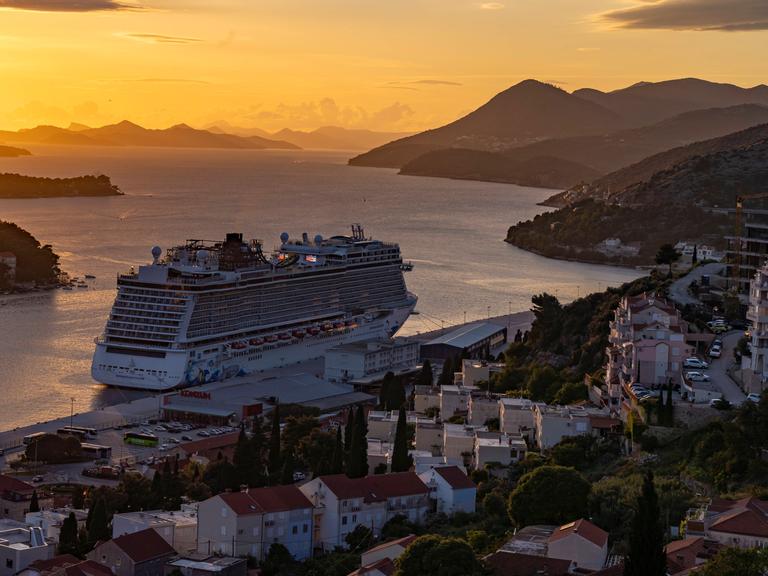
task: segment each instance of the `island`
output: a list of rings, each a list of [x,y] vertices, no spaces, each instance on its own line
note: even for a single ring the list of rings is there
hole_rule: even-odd
[[[0,177],[0,199],[52,198],[59,197],[90,197],[123,195],[118,186],[113,184],[108,176],[102,175],[97,176],[89,175],[67,178],[32,177],[13,173],[2,173]]]
[[[9,157],[30,156],[31,152],[23,148],[8,146],[0,145],[0,157]]]
[[[6,291],[38,286],[54,287],[59,285],[62,274],[59,268],[59,256],[55,253],[50,245],[42,245],[32,234],[13,223],[0,220],[0,290]]]

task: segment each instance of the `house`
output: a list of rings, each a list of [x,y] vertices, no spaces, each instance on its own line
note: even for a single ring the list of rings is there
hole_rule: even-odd
[[[715,499],[709,504],[704,521],[704,534],[708,539],[713,540],[725,546],[744,548],[768,547],[768,502],[752,497],[747,497],[736,501]]]
[[[396,571],[396,567],[393,561],[388,558],[384,558],[382,559],[370,564],[361,566],[360,568],[350,573],[348,576],[393,576]]]
[[[397,423],[399,416],[399,411],[380,411],[370,410],[367,415],[367,423],[368,427],[367,438],[390,442],[394,441]],[[406,412],[406,419],[408,424],[416,426],[420,424],[428,425],[436,423],[436,420],[419,414],[415,412]]]
[[[526,398],[516,398],[504,397],[499,400],[500,408],[500,428],[501,432],[526,437],[529,441],[533,440],[535,434],[534,429],[535,425],[533,408],[537,404]]]
[[[369,527],[377,538],[384,524],[394,516],[401,515],[416,523],[422,523],[430,508],[429,489],[414,472],[400,472],[353,479],[341,474],[316,477],[298,488],[311,501],[315,508],[314,533],[315,547],[323,549],[332,549],[346,546],[346,536],[359,525]]]
[[[665,550],[668,568],[674,566],[677,570],[669,572],[674,574],[700,566],[704,564],[711,559],[722,549],[722,545],[717,542],[709,540],[703,537],[696,536],[670,542],[666,545]]]
[[[480,322],[476,323],[465,324],[443,334],[421,346],[421,357],[432,359],[447,359],[462,356],[473,358],[484,358],[488,356],[489,352],[501,346],[506,342],[507,328],[490,322]]]
[[[475,425],[480,426],[485,425],[488,420],[498,420],[500,408],[498,398],[487,394],[478,393],[470,394],[469,398],[467,422],[471,425]]]
[[[95,548],[86,555],[87,559],[109,567],[116,576],[162,576],[165,563],[176,554],[172,546],[152,528],[148,528],[139,532],[128,534],[97,544]]]
[[[70,554],[62,554],[54,557],[48,560],[39,560],[32,563],[25,569],[19,572],[18,576],[114,576],[113,572],[107,567],[92,560],[82,560]]]
[[[519,436],[513,436],[496,432],[477,432],[475,438],[474,459],[473,464],[475,469],[480,469],[484,467],[488,464],[494,463],[503,466],[508,466],[513,463],[517,463],[525,458],[527,451],[527,446],[525,441]]]
[[[79,529],[85,526],[87,516],[87,512],[83,510],[74,510],[63,508],[61,509],[41,510],[37,512],[30,512],[25,515],[25,524],[30,527],[37,527],[41,528],[47,541],[58,545],[61,527],[64,521],[70,514],[74,512]]]
[[[115,538],[123,535],[141,531],[153,527],[179,554],[186,554],[197,550],[197,506],[184,505],[180,511],[161,511],[131,512],[114,514],[112,521],[112,537]]]
[[[487,427],[477,427],[460,424],[443,423],[443,438],[442,455],[454,460],[461,461],[466,465],[470,464],[475,448],[475,436],[477,431],[487,431]]]
[[[442,454],[443,438],[443,424],[435,422],[417,421],[415,428],[415,449],[421,451],[427,451],[436,456]]]
[[[613,404],[618,404],[623,385],[638,383],[653,389],[671,382],[681,384],[681,370],[683,361],[693,354],[694,348],[687,343],[688,326],[672,303],[651,294],[641,294],[636,296],[625,296],[614,312],[614,320],[610,322],[609,345],[606,352],[608,357],[606,379]]]
[[[567,560],[549,558],[545,556],[500,550],[487,556],[483,560],[494,576],[566,576],[571,574],[571,562]]]
[[[43,532],[40,528],[35,527],[29,528],[20,526],[16,521],[0,522],[0,576],[11,576],[24,569],[37,560],[50,560],[55,554],[55,546],[45,540]]]
[[[469,409],[470,394],[478,391],[478,388],[471,386],[464,386],[460,384],[456,384],[444,385],[440,387],[440,412],[441,418],[445,421],[457,414],[466,414]]]
[[[437,512],[449,515],[459,512],[474,513],[476,509],[476,502],[477,488],[473,481],[458,466],[445,466],[443,467],[436,467],[419,474],[419,478],[430,490],[430,496],[435,502],[435,508]]]
[[[35,487],[28,483],[7,475],[0,474],[0,519],[10,519],[23,522],[28,511],[32,495],[35,491]],[[53,506],[53,499],[42,492],[38,494],[38,501],[41,509],[50,508]]]
[[[406,548],[418,537],[414,535],[410,535],[378,545],[363,552],[361,556],[361,565],[364,566],[372,565],[381,560],[386,559],[393,561],[400,557],[404,553]]]
[[[571,561],[577,567],[581,569],[598,570],[604,567],[608,554],[608,533],[585,519],[578,520],[561,526],[552,533],[547,542],[547,557]]]
[[[296,560],[303,560],[311,556],[313,546],[312,523],[313,505],[295,485],[287,485],[243,490],[238,492],[226,492],[199,503],[197,544],[198,552],[206,554],[219,554],[231,556],[251,556],[260,561],[265,557],[271,545],[277,543],[284,545]]]
[[[220,454],[231,461],[233,457],[239,435],[239,431],[234,433],[225,434],[179,444],[176,449],[171,452],[171,455],[179,454],[179,456],[182,460],[189,459],[205,464],[209,463],[216,460]]]
[[[431,410],[440,409],[440,395],[439,388],[435,387],[420,385],[416,385],[414,388],[414,408],[416,412],[424,414]]]
[[[560,442],[563,438],[587,434],[591,433],[590,413],[581,406],[552,406],[537,404],[534,408],[535,438],[537,446],[542,450],[548,450]]]
[[[14,284],[16,276],[17,260],[16,256],[13,252],[3,251],[0,254],[0,285],[5,284]]]
[[[371,379],[384,376],[389,371],[396,373],[414,370],[419,360],[420,342],[404,338],[395,338],[355,342],[341,345],[331,348],[325,352],[324,375],[325,379],[331,381],[344,381],[366,379]]]
[[[165,576],[180,572],[184,576],[247,576],[248,572],[247,560],[243,558],[238,558],[222,556],[212,556],[197,554],[194,554],[172,559],[165,564],[164,571]]]

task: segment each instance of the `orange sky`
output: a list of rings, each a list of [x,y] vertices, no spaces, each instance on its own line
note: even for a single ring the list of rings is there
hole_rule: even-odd
[[[768,80],[768,4],[747,0],[503,0],[499,2],[455,0],[0,0],[0,128],[18,128],[42,123],[67,124],[72,120],[96,126],[126,118],[154,128],[183,122],[199,126],[223,119],[240,126],[309,129],[328,124],[384,130],[417,130],[444,123],[478,106],[497,92],[522,79],[534,77],[571,90],[585,86],[610,89],[640,81],[692,76],[749,86]]]

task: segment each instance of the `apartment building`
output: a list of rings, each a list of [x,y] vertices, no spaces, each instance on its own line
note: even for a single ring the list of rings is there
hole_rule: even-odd
[[[476,506],[477,487],[462,469],[456,466],[439,466],[418,474],[419,478],[430,490],[430,497],[435,501],[435,510],[439,513],[451,515],[457,512],[475,513]]]
[[[15,521],[0,521],[0,576],[13,576],[34,562],[40,560],[49,560],[55,556],[55,545],[46,541],[42,529],[36,527],[28,528]]]
[[[742,377],[744,385],[748,392],[761,393],[766,387],[766,381],[768,381],[768,262],[758,269],[750,284],[749,295],[749,302],[746,317],[752,323],[750,344],[751,356],[742,357]]]
[[[152,527],[138,532],[124,535],[98,544],[92,551],[87,554],[87,559],[108,567],[117,576],[162,576],[165,563],[176,555],[176,551]]]
[[[138,532],[148,528],[153,528],[180,554],[187,554],[197,550],[197,525],[198,521],[197,510],[197,505],[184,505],[180,511],[143,511],[114,514],[112,521],[112,537],[115,538],[127,534]]]
[[[579,406],[553,406],[537,404],[534,408],[535,441],[540,450],[546,450],[556,445],[565,437],[583,435],[592,433],[589,411]]]
[[[535,424],[534,419],[534,407],[536,403],[526,398],[517,398],[503,397],[499,399],[500,409],[500,428],[501,432],[514,435],[520,435],[533,441]]]

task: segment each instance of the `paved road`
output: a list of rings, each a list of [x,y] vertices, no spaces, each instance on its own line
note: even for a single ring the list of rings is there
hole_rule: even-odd
[[[700,283],[702,275],[715,275],[723,268],[723,264],[719,263],[710,263],[694,268],[691,272],[675,281],[669,288],[669,297],[674,301],[680,305],[693,304],[698,304],[699,300],[690,295],[688,291],[688,287],[693,280],[695,280]]]
[[[723,344],[721,357],[716,359],[707,358],[710,363],[709,374],[712,382],[717,385],[722,393],[724,398],[734,405],[739,405],[743,403],[745,399],[745,395],[738,386],[727,373],[727,369],[734,363],[733,351],[739,339],[743,336],[744,332],[739,330],[729,332],[721,337]]]

